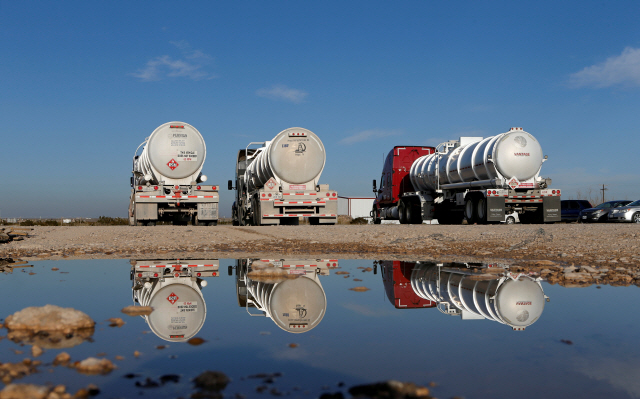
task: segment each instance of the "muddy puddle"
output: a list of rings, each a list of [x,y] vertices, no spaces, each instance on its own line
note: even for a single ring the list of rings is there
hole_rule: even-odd
[[[69,393],[109,398],[142,397],[165,398],[213,397],[252,398],[279,396],[298,398],[376,396],[389,387],[375,386],[374,391],[359,391],[353,387],[392,380],[416,383],[397,388],[396,397],[539,398],[591,397],[640,398],[640,350],[637,345],[640,320],[635,314],[640,297],[638,286],[618,287],[604,285],[570,288],[548,283],[533,272],[511,270],[505,265],[368,260],[296,259],[159,259],[38,261],[5,267],[0,274],[0,324],[0,379],[5,390],[12,384],[34,384]],[[60,325],[67,315],[55,320],[39,312],[46,305],[79,311],[96,323],[89,327],[81,316],[76,326],[50,331],[44,324]]]

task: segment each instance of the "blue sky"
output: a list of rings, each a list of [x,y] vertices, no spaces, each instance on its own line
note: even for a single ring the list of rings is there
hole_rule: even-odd
[[[194,125],[205,137],[208,152],[204,170],[210,182],[225,187],[221,194],[221,215],[229,216],[233,193],[226,189],[226,181],[233,178],[236,151],[251,141],[268,141],[287,127],[302,126],[320,135],[327,149],[327,163],[321,180],[344,196],[371,196],[371,179],[379,179],[383,156],[395,145],[432,145],[464,135],[489,136],[504,132],[513,126],[523,127],[538,139],[549,158],[541,172],[570,199],[582,194],[597,197],[602,184],[607,185],[607,199],[640,199],[640,174],[635,170],[640,144],[640,2],[551,1],[525,2],[336,1],[314,2],[275,1],[199,2],[118,2],[79,1],[51,2],[0,0],[0,116],[2,123],[2,170],[0,174],[0,213],[2,217],[69,217],[126,216],[132,156],[137,146],[161,123],[180,120]]]

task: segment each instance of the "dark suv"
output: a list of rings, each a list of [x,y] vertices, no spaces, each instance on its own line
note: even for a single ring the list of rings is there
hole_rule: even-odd
[[[586,200],[561,200],[561,221],[570,222],[574,222],[579,220],[580,212],[584,209],[588,209],[593,207],[590,202]]]
[[[632,202],[628,200],[616,200],[602,203],[593,208],[584,209],[580,212],[579,221],[582,222],[604,222],[608,221],[608,217],[609,211],[615,208],[623,206]]]

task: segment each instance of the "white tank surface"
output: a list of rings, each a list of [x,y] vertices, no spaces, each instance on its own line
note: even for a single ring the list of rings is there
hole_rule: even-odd
[[[189,277],[179,277],[175,278],[169,278],[164,281],[156,280],[145,284],[141,289],[134,291],[134,295],[138,299],[138,303],[143,306],[150,306],[154,309],[152,313],[144,317],[152,331],[159,337],[167,341],[178,342],[186,341],[195,336],[204,324],[206,316],[206,305],[199,285],[197,280],[193,280]]]
[[[532,324],[541,316],[547,298],[544,294],[539,280],[525,275],[515,275],[508,273],[490,280],[476,280],[471,273],[463,269],[447,269],[431,264],[422,264],[418,263],[412,272],[411,279],[412,288],[417,295],[425,299],[437,302],[440,311],[453,315],[459,315],[464,319],[487,319],[511,326],[515,330],[523,330],[528,326]]]
[[[143,144],[144,146],[142,153],[134,165],[134,172],[141,174],[148,181],[154,184],[164,181],[168,184],[188,184],[196,179],[202,169],[206,156],[206,147],[204,139],[198,130],[187,123],[175,121],[166,123],[156,128]]]
[[[257,150],[254,155],[254,159],[245,172],[245,178],[250,190],[263,187],[271,177],[289,184],[298,185],[315,184],[322,173],[326,159],[326,153],[324,145],[316,134],[304,128],[295,127],[284,130],[277,135],[263,147]],[[304,187],[308,189],[313,187]]]
[[[250,293],[258,308],[265,312],[266,316],[270,317],[279,328],[291,333],[302,333],[307,332],[316,327],[323,318],[326,311],[326,296],[317,274],[308,275],[300,275],[294,278],[285,278],[275,282],[266,282],[249,280],[247,285]]]
[[[521,182],[537,177],[540,171],[544,158],[541,146],[534,136],[520,128],[511,128],[509,132],[485,138],[472,138],[466,142],[462,141],[459,146],[451,145],[452,142],[440,144],[446,151],[424,156],[416,160],[413,164],[410,171],[410,179],[416,191],[435,191],[439,185],[454,183],[467,183],[475,181],[485,181],[493,179],[503,179],[507,181],[514,178]]]

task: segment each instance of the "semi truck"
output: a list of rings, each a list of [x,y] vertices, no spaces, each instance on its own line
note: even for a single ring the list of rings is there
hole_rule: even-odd
[[[202,184],[207,181],[207,176],[201,173],[206,156],[206,146],[203,137],[196,128],[186,123],[176,121],[163,124],[157,128],[137,148],[133,158],[133,169],[130,181],[131,191],[129,210],[129,225],[153,225],[162,220],[178,225],[186,225],[189,221],[194,225],[218,225],[218,205],[219,201],[218,186]],[[140,156],[137,152],[143,147]]]
[[[140,315],[145,320],[155,335],[164,340],[174,342],[184,342],[195,336],[205,323],[207,309],[202,289],[207,286],[206,278],[219,276],[219,259],[210,259],[146,260],[130,260],[131,267],[130,278],[132,282],[132,296],[135,306],[148,306],[153,308],[153,313]]]
[[[246,148],[240,149],[237,155],[234,186],[233,181],[228,180],[228,190],[236,190],[235,201],[232,207],[232,217],[233,225],[298,225],[300,218],[308,218],[309,223],[313,225],[325,224],[330,225],[336,224],[338,212],[337,208],[338,196],[336,191],[330,190],[328,184],[318,184],[326,161],[326,153],[323,143],[316,134],[304,128],[295,127],[284,130],[276,135],[271,141],[249,143]]]
[[[458,140],[450,140],[435,147],[394,147],[385,160],[378,190],[373,179],[373,190],[376,195],[371,213],[374,223],[378,224],[383,220],[398,220],[403,224],[417,224],[435,219],[441,224],[461,224],[465,219],[468,224],[498,223],[505,220],[505,214],[517,213],[521,223],[552,223],[560,220],[560,206],[561,190],[550,188],[551,179],[540,177],[541,166],[549,157],[544,156],[540,145],[534,136],[518,127],[511,128],[508,132],[489,137],[462,137]]]
[[[305,333],[316,327],[322,320],[326,312],[327,304],[326,295],[319,278],[320,274],[326,276],[330,274],[330,269],[338,267],[338,260],[314,259],[238,259],[235,269],[236,273],[236,291],[239,306],[244,308],[252,316],[265,316],[272,319],[275,324],[283,330],[290,333]],[[229,274],[233,273],[230,266]]]
[[[549,298],[544,293],[541,283],[542,279],[523,273],[513,273],[507,270],[508,266],[496,267],[494,273],[479,275],[470,264],[462,267],[458,264],[423,262],[415,262],[410,274],[410,285],[417,296],[434,303],[441,313],[459,317],[463,320],[486,319],[507,325],[515,331],[522,331],[539,319]]]

